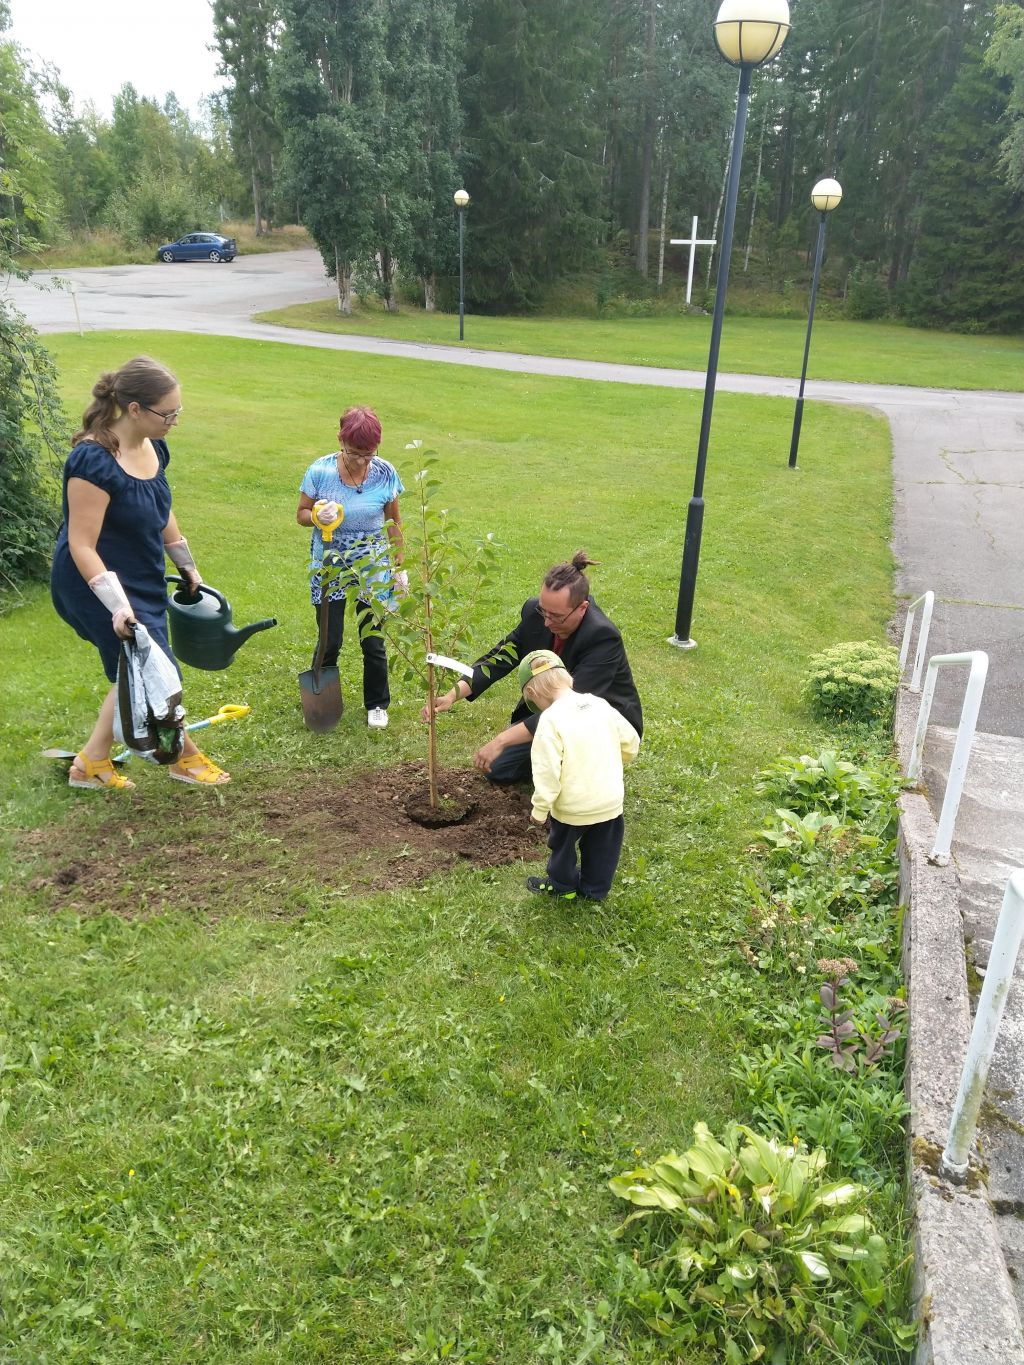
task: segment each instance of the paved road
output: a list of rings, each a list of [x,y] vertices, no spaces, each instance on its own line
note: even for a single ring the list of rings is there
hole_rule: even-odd
[[[894,441],[895,533],[898,593],[913,598],[930,587],[938,598],[930,653],[986,647],[992,660],[980,725],[990,732],[1024,737],[1024,466],[1024,395],[839,383],[810,380],[808,398],[875,408],[889,419]],[[232,263],[157,264],[70,270],[64,278],[73,283],[84,330],[176,330],[272,340],[285,344],[354,351],[526,373],[675,388],[703,388],[703,372],[552,358],[280,328],[251,321],[252,313],[332,296],[318,252],[308,250],[241,257]],[[73,298],[66,287],[45,291],[14,281],[7,286],[15,302],[41,332],[68,331],[77,327]],[[760,376],[719,375],[722,391],[794,397],[797,381]],[[955,723],[961,695],[959,679],[943,677],[936,694],[935,721]]]

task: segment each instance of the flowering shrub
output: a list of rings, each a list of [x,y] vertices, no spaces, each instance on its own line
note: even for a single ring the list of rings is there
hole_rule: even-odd
[[[898,653],[893,646],[867,641],[840,643],[813,657],[803,693],[812,710],[821,718],[858,722],[869,722],[886,718],[892,706],[900,675]]]

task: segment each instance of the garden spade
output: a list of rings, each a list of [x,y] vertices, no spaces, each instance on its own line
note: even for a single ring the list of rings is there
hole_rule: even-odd
[[[323,667],[322,662],[326,650],[329,606],[327,592],[323,590],[320,605],[318,642],[312,668],[299,673],[300,696],[306,727],[316,733],[326,733],[335,727],[342,716],[343,710],[339,671],[337,667]]]

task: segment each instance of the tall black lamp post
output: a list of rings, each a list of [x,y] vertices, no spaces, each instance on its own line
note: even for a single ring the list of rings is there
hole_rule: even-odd
[[[468,192],[463,189],[459,189],[453,194],[454,202],[458,209],[459,217],[459,337],[460,341],[464,339],[464,211],[470,200]]]
[[[827,215],[838,206],[842,198],[842,188],[835,179],[825,178],[815,184],[811,193],[811,202],[820,215],[810,297],[808,321],[799,390],[795,411],[789,458],[789,468],[796,469],[803,409],[805,384],[816,298],[823,255]]]
[[[688,508],[674,636],[668,642],[682,650],[696,647],[690,633],[700,551],[704,506],[703,489],[733,235],[746,118],[752,70],[777,55],[790,31],[788,0],[723,0],[714,23],[715,42],[724,59],[741,70],[728,177],[723,230],[693,494]]]

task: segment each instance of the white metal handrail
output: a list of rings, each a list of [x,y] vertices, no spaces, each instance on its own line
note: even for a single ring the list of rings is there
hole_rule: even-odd
[[[988,656],[984,651],[977,650],[963,653],[933,656],[929,661],[912,753],[907,774],[909,780],[916,781],[921,773],[924,745],[939,667],[969,664],[970,669],[938,826],[936,842],[928,861],[941,866],[948,864],[955,820],[961,798],[988,669]]]
[[[1016,961],[1024,932],[1024,869],[1012,873],[1006,885],[957,1097],[941,1162],[943,1172],[958,1181],[967,1175],[970,1154],[998,1031],[1014,975]]]
[[[913,624],[917,606],[924,603],[913,670],[908,690],[915,693],[920,691],[921,677],[927,646],[934,603],[934,592],[929,590],[909,605],[904,627],[899,663],[900,667],[900,677],[902,678],[908,656]]]

